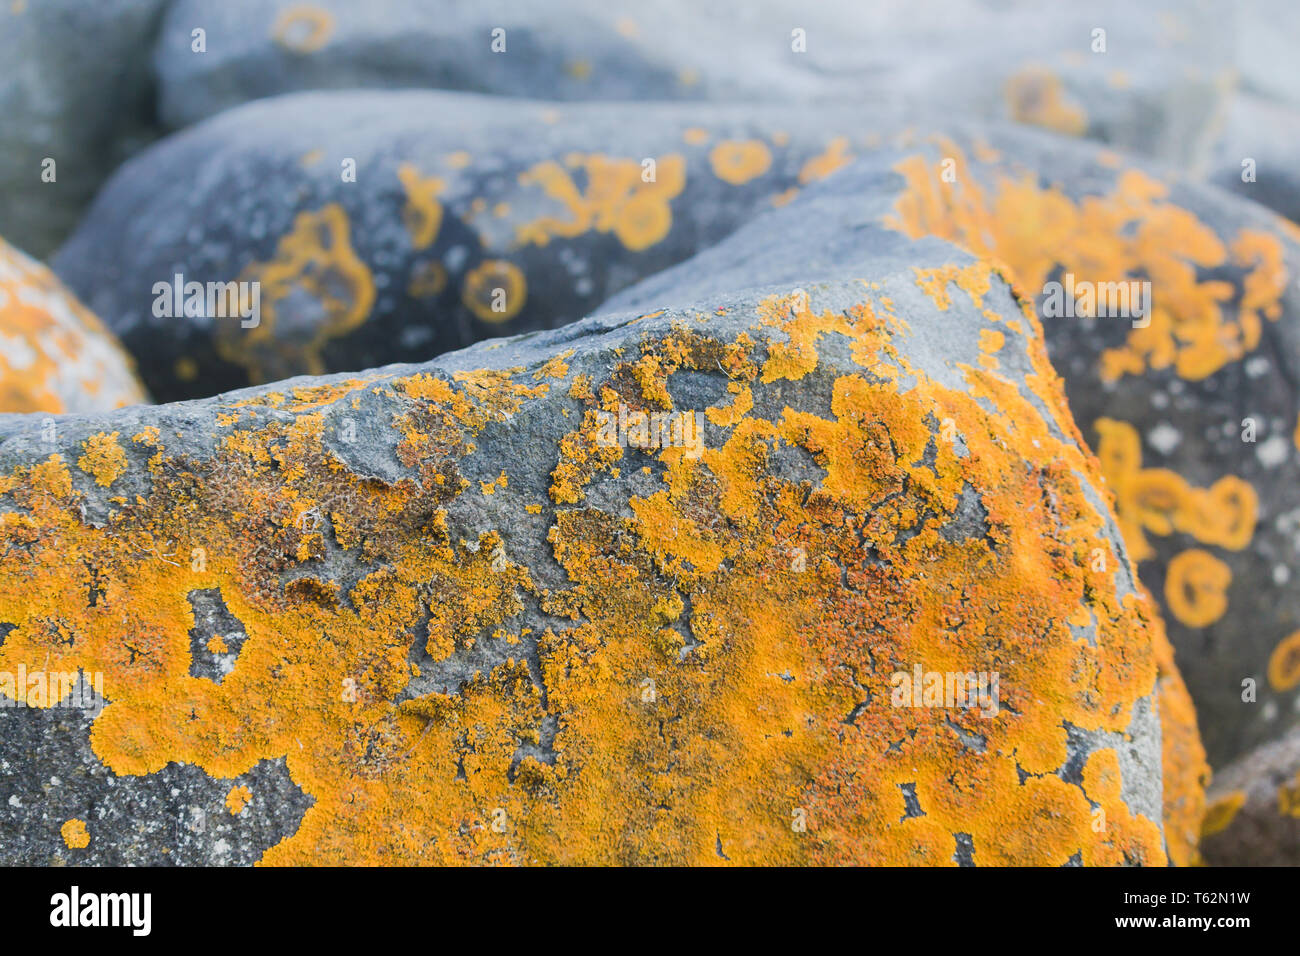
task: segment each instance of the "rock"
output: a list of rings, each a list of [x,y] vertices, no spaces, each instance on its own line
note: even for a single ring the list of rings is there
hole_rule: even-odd
[[[1263,745],[1215,774],[1204,822],[1202,844],[1206,861],[1214,866],[1300,866],[1300,730],[1293,729],[1281,738]]]
[[[1162,793],[1185,784],[1162,765],[1160,621],[1136,589],[1094,462],[1081,447],[1034,321],[991,267],[935,239],[916,243],[875,227],[828,251],[815,217],[755,245],[753,268],[736,265],[706,290],[663,294],[652,311],[595,316],[565,328],[481,344],[420,365],[295,380],[198,401],[69,419],[52,449],[31,417],[0,417],[0,551],[23,556],[0,561],[0,671],[101,673],[105,705],[86,736],[84,721],[53,729],[43,710],[5,711],[0,755],[24,782],[62,753],[80,754],[80,773],[54,786],[63,821],[0,799],[0,859],[80,862],[115,845],[114,861],[213,860],[216,834],[141,824],[135,813],[189,822],[224,790],[230,863],[260,856],[262,863],[1165,863]],[[97,795],[96,759],[112,781],[113,805],[101,815]],[[970,673],[984,693],[958,702],[954,677]],[[922,707],[906,690],[919,670]]]
[[[849,204],[910,235],[943,237],[1002,262],[1044,316],[1049,353],[1064,379],[1073,414],[1102,461],[1130,552],[1145,584],[1159,597],[1200,721],[1211,765],[1222,765],[1300,721],[1296,702],[1300,679],[1300,597],[1289,577],[1300,564],[1300,459],[1297,455],[1297,351],[1300,347],[1300,249],[1295,226],[1211,187],[1188,183],[1107,151],[1028,132],[990,129],[930,138],[916,149],[871,157],[809,191],[833,196],[827,207]],[[1150,281],[1147,317],[1083,317],[1087,295],[1132,292],[1139,306],[1144,288],[1108,284]],[[805,216],[801,200],[747,228],[777,235]],[[696,259],[697,270],[730,269],[736,253],[724,242]],[[611,307],[627,308],[681,278],[666,272],[634,298],[616,297]],[[853,234],[843,229],[834,241],[854,243]]]
[[[110,4],[92,0],[8,0],[0,5],[0,105],[0,233],[37,256],[46,257],[71,230],[98,187],[121,159],[141,146],[153,133],[153,88],[148,56],[164,0],[117,0]]]
[[[1095,138],[1170,159],[1183,159],[1197,143],[1227,88],[1235,51],[1225,24],[1232,19],[1231,5],[1218,0],[1194,2],[1105,0],[1077,7],[1020,1],[950,0],[929,3],[923,16],[911,1],[803,3],[761,0],[582,3],[568,0],[504,7],[432,0],[398,0],[362,6],[343,0],[227,0],[218,6],[201,0],[176,0],[169,9],[157,50],[161,117],[176,129],[253,99],[311,89],[423,87],[561,100],[703,100],[765,102],[837,101],[895,106],[909,114],[944,107],[957,116],[1021,121]],[[194,53],[195,30],[204,30],[205,53]]]
[[[1207,178],[1216,185],[1262,204],[1294,221],[1300,221],[1300,176],[1297,172],[1300,155],[1300,110],[1242,93],[1233,98],[1222,129],[1209,157]]]
[[[457,94],[414,92],[306,93],[248,105],[167,140],[127,164],[104,190],[82,225],[55,260],[57,271],[119,335],[140,363],[145,382],[160,400],[199,396],[297,374],[342,371],[430,357],[490,336],[556,326],[583,316],[614,292],[720,239],[746,218],[844,164],[896,122],[857,108],[775,108],[674,105],[638,107],[638,123],[628,124],[625,107],[597,104],[566,107]],[[260,313],[235,308],[215,291],[199,316],[183,316],[169,291],[179,273],[185,283],[258,282]],[[355,163],[355,182],[344,182],[346,161]]]
[[[0,239],[0,412],[90,413],[148,401],[135,375],[131,361],[98,319],[76,300],[49,270]]]

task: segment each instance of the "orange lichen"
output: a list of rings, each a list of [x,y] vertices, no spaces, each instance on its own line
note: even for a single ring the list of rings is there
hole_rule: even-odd
[[[612,233],[629,251],[641,251],[661,241],[670,232],[672,221],[670,200],[680,194],[685,185],[685,159],[679,154],[669,154],[656,159],[653,179],[646,182],[644,165],[636,159],[612,159],[600,154],[574,154],[566,158],[567,166],[583,170],[586,180],[585,193],[578,188],[571,173],[558,163],[548,160],[535,165],[519,175],[520,186],[538,185],[547,197],[559,203],[569,218],[545,216],[517,226],[516,236],[518,243],[545,245],[553,238],[573,238],[589,231]]]
[[[770,151],[764,143],[758,140],[726,140],[717,144],[710,152],[709,157],[711,168],[717,177],[732,185],[740,185],[750,181],[767,172],[771,165],[772,159]]]
[[[402,214],[414,248],[420,250],[427,248],[436,240],[442,222],[443,208],[437,198],[445,187],[445,181],[436,176],[422,177],[414,164],[404,163],[398,169],[398,176],[405,190],[407,200]]]
[[[348,217],[341,205],[332,202],[316,212],[299,213],[292,231],[280,239],[274,258],[264,263],[254,263],[244,270],[239,281],[260,282],[260,315],[256,326],[246,328],[238,318],[217,320],[215,343],[221,357],[245,368],[254,383],[274,375],[322,374],[325,370],[320,350],[327,342],[353,331],[368,318],[375,296],[374,278],[365,263],[358,258],[350,243]],[[289,299],[314,301],[321,316],[307,328],[279,324],[279,309]]]
[[[1296,631],[1280,642],[1270,656],[1267,671],[1270,686],[1279,693],[1288,691],[1300,684],[1300,631]]]
[[[335,28],[334,15],[318,6],[304,4],[290,7],[282,11],[271,27],[271,38],[281,47],[298,55],[319,51],[327,44]]]
[[[225,804],[230,814],[236,816],[243,812],[252,799],[251,790],[245,785],[237,785],[230,790],[225,799]]]
[[[1198,628],[1209,626],[1222,617],[1227,608],[1227,591],[1232,577],[1230,568],[1208,552],[1201,549],[1189,549],[1176,555],[1170,560],[1167,568],[1164,594],[1170,611],[1180,622],[1189,627]]]
[[[147,401],[147,396],[134,375],[134,365],[97,318],[75,299],[47,268],[0,240],[0,412],[30,413],[39,412],[57,413],[99,411]]]
[[[802,167],[798,176],[799,184],[804,185],[824,178],[853,160],[854,156],[849,150],[849,142],[846,137],[838,136],[832,140],[823,153],[808,160]]]
[[[1297,774],[1295,779],[1289,783],[1285,782],[1279,786],[1277,791],[1278,811],[1280,815],[1300,818],[1300,774]]]
[[[1234,790],[1217,798],[1207,807],[1201,829],[1201,837],[1207,837],[1222,832],[1228,828],[1239,811],[1246,801],[1247,796],[1245,792],[1240,790]]]
[[[1146,530],[1162,536],[1178,532],[1188,534],[1200,542],[1235,550],[1243,550],[1252,540],[1258,515],[1258,497],[1252,486],[1236,476],[1224,476],[1207,489],[1192,488],[1179,474],[1166,469],[1143,469],[1140,437],[1132,424],[1101,417],[1094,423],[1099,439],[1097,454],[1108,483],[1115,497],[1116,517],[1135,560],[1142,561],[1154,556],[1155,552],[1145,535]]]
[[[84,454],[78,459],[78,465],[82,471],[93,476],[97,484],[108,488],[127,467],[127,459],[125,453],[117,441],[119,432],[107,433],[100,432],[92,436],[83,443]]]
[[[1094,757],[1082,788],[1058,775],[1069,759],[1068,728],[1124,734],[1160,677],[1146,601],[1117,594],[1119,559],[1084,485],[1101,479],[1078,441],[1031,315],[1003,348],[1027,349],[1035,374],[1017,380],[969,367],[966,388],[942,385],[895,348],[901,324],[868,297],[846,311],[814,312],[805,296],[770,298],[746,331],[724,337],[692,320],[654,327],[588,383],[557,383],[563,363],[442,375],[386,375],[378,382],[408,476],[392,482],[354,473],[327,448],[328,414],[265,397],[280,417],[240,421],[205,459],[166,457],[140,497],[86,524],[71,471],[58,455],[3,476],[0,552],[23,555],[0,563],[1,670],[25,664],[102,671],[109,702],[92,726],[92,750],[118,776],[154,773],[177,761],[227,781],[277,758],[312,802],[296,832],[266,852],[262,863],[953,863],[963,841],[977,864],[1164,863],[1159,826],[1124,806],[1117,766]],[[486,473],[475,449],[480,432],[524,412],[553,421],[559,408],[578,411],[554,448],[553,502],[543,511],[551,553],[567,580],[542,590],[504,533],[456,534],[451,504]],[[722,375],[737,388],[702,452],[600,445],[598,411],[674,409],[672,376]],[[891,707],[890,673],[917,663],[935,671],[1000,673],[1000,709]],[[216,589],[246,635],[233,668],[220,683],[190,675],[194,589]],[[414,680],[486,647],[483,669],[440,692]],[[791,379],[822,375],[829,399],[787,406]],[[350,583],[323,579],[326,546],[361,570]],[[475,502],[513,527],[523,512],[502,492]],[[818,351],[829,338],[851,346],[833,372]],[[778,461],[802,455],[821,477],[793,477]],[[980,528],[961,528],[963,500],[979,508]],[[159,559],[203,547],[206,564]],[[618,464],[637,476],[635,490],[609,478]],[[941,423],[950,421],[962,445],[942,438]],[[1093,805],[1105,811],[1105,829],[1092,828]],[[1073,633],[1082,608],[1092,632]]]
[[[89,845],[90,837],[85,821],[76,818],[66,821],[62,826],[60,832],[66,846],[70,849],[82,849]]]
[[[1086,196],[1075,202],[1058,188],[1041,186],[1037,175],[996,165],[976,173],[957,144],[940,138],[937,148],[955,164],[955,181],[945,181],[942,162],[931,162],[922,154],[910,156],[895,167],[907,183],[885,223],[912,236],[937,235],[1008,264],[1019,287],[1035,295],[1056,270],[1072,274],[1076,281],[1103,286],[1123,280],[1152,282],[1151,308],[1144,327],[1130,328],[1123,346],[1103,350],[1098,371],[1105,381],[1171,366],[1183,378],[1201,380],[1256,348],[1261,340],[1259,315],[1276,321],[1287,279],[1279,238],[1258,230],[1242,229],[1228,245],[1191,212],[1166,201],[1167,186],[1134,169],[1118,173],[1112,194]],[[1200,279],[1198,270],[1217,270],[1231,262],[1246,270],[1240,280]],[[1238,297],[1235,318],[1229,306]]]
[[[494,323],[506,322],[518,315],[525,303],[527,296],[527,284],[522,270],[513,263],[506,260],[490,259],[481,263],[465,275],[462,288],[462,300],[474,315],[484,321]]]
[[[1149,593],[1143,588],[1143,596],[1153,609],[1150,616],[1153,634],[1153,646],[1158,669],[1159,711],[1161,730],[1163,785],[1163,817],[1165,841],[1171,863],[1177,866],[1190,866],[1200,864],[1199,840],[1206,809],[1205,791],[1212,774],[1198,730],[1196,713],[1191,696],[1175,664],[1174,651]]]
[[[1067,99],[1061,79],[1054,73],[1042,67],[1028,67],[1013,75],[1007,81],[1005,91],[1011,115],[1015,121],[1038,126],[1069,135],[1081,135],[1087,130],[1087,118],[1082,106]]]

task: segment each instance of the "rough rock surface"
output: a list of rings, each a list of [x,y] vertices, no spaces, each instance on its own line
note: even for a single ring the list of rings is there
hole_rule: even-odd
[[[585,316],[613,292],[717,242],[759,208],[768,208],[847,162],[897,123],[860,108],[734,108],[687,104],[637,107],[637,121],[629,124],[626,107],[590,103],[570,106],[424,91],[301,94],[250,104],[162,142],[121,169],[55,261],[55,268],[137,355],[146,382],[159,400],[198,397],[279,378],[425,359],[490,336],[556,326]],[[155,284],[174,284],[178,272],[190,283],[260,282],[260,321],[248,327],[235,308],[216,318],[205,299],[201,315],[186,317],[177,307],[156,309]],[[355,181],[345,181],[345,160],[355,162]]]
[[[1222,765],[1300,722],[1300,594],[1292,577],[1300,564],[1300,404],[1295,387],[1300,366],[1300,230],[1256,205],[1108,153],[1029,133],[1007,132],[937,141],[899,157],[873,160],[902,178],[881,180],[896,197],[885,222],[914,236],[936,235],[1003,262],[1043,315],[1049,353],[1064,378],[1072,412],[1102,463],[1129,547],[1144,583],[1160,598],[1170,635],[1196,705],[1212,766]],[[1127,292],[1129,310],[1117,309],[1099,308],[1100,297]],[[851,196],[867,172],[826,186]],[[1126,283],[1150,282],[1144,316],[1138,316],[1145,287]]]
[[[0,412],[87,413],[148,401],[146,395],[134,373],[132,361],[94,315],[76,300],[48,269],[0,239]]]
[[[1261,746],[1216,774],[1208,798],[1202,834],[1202,845],[1205,862],[1217,866],[1293,866],[1300,862],[1300,730],[1293,730],[1280,739]]]
[[[660,296],[654,312],[597,316],[559,330],[488,342],[425,364],[287,382],[198,401],[67,420],[51,448],[32,417],[0,417],[0,668],[100,674],[107,703],[92,725],[31,709],[6,711],[0,746],[6,788],[50,774],[48,811],[37,821],[24,798],[0,800],[0,853],[7,862],[99,858],[214,860],[217,839],[241,862],[283,833],[261,862],[1161,863],[1185,850],[1161,818],[1171,790],[1195,799],[1193,782],[1161,755],[1165,689],[1158,617],[1139,595],[1094,462],[1082,449],[1034,321],[995,270],[948,245],[875,230],[878,241],[840,261],[790,240],[780,273],[734,272],[703,291]],[[995,707],[911,706],[892,675],[914,669],[1000,675]],[[174,821],[206,816],[227,786],[221,830],[179,830]],[[646,441],[644,413],[679,415],[662,448]],[[105,793],[105,802],[77,800],[81,780]],[[680,415],[700,414],[699,444]]]
[[[564,100],[846,101],[927,111],[942,107],[959,116],[1023,121],[1172,159],[1188,155],[1214,114],[1234,65],[1231,4],[1220,0],[1095,0],[1087,5],[1043,4],[1034,0],[898,0],[799,2],[795,0],[662,0],[654,4],[615,0],[597,4],[560,0],[544,4],[487,4],[474,0],[396,0],[358,5],[350,0],[223,0],[177,0],[171,7],[157,49],[162,117],[174,127],[188,125],[251,99],[310,89],[423,87]],[[193,53],[193,29],[205,29],[207,53]]]
[[[123,157],[139,147],[152,133],[154,109],[149,53],[164,0],[7,0],[0,4],[0,178],[0,233],[38,257],[46,257],[69,232],[101,183]],[[54,180],[49,182],[45,160],[54,160]]]

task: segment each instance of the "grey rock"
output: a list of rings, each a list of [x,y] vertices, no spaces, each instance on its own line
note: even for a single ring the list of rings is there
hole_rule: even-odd
[[[1300,866],[1300,731],[1293,730],[1279,739],[1262,745],[1215,774],[1213,784],[1207,796],[1208,807],[1202,841],[1202,852],[1208,864],[1214,866]]]
[[[67,419],[52,451],[33,417],[0,416],[0,573],[0,675],[22,665],[103,671],[104,706],[87,734],[86,722],[22,708],[6,713],[0,756],[18,802],[0,800],[0,859],[145,862],[168,856],[218,862],[622,862],[1162,863],[1162,756],[1149,628],[1099,481],[1049,374],[1040,334],[1007,284],[970,256],[938,240],[906,241],[837,204],[853,242],[827,246],[841,230],[812,215],[751,249],[785,252],[655,296],[654,311],[596,315],[564,328],[486,342],[423,364],[287,381],[201,400]],[[897,675],[913,668],[1000,675],[1000,694],[980,707],[897,696]],[[617,412],[702,413],[699,445],[680,429],[658,448],[600,418]],[[119,432],[128,467],[105,488],[74,465],[78,448],[102,431]],[[253,802],[218,829],[179,832],[169,822],[212,804],[232,781],[246,781]],[[208,630],[228,632],[234,619],[244,635],[220,684],[194,652]],[[31,788],[70,749],[82,774],[53,797]],[[985,278],[964,290],[917,280],[925,267]],[[59,817],[76,813],[90,834],[83,849],[61,838]],[[994,353],[1000,364],[978,383],[967,368]],[[1072,665],[1098,679],[1066,682]],[[1102,572],[1094,548],[1113,556]]]
[[[164,0],[8,0],[0,10],[0,117],[0,234],[39,257],[47,256],[71,230],[101,183],[122,158],[141,147],[153,133],[153,90],[149,56]],[[44,178],[46,160],[54,160],[53,183]]]

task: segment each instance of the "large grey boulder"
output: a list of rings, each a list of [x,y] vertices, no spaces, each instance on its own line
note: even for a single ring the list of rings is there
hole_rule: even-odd
[[[0,179],[0,234],[39,257],[47,256],[74,227],[78,217],[112,169],[152,135],[154,107],[149,53],[164,0],[10,0],[0,5]]]
[[[992,119],[1012,119],[1097,138],[1170,159],[1183,159],[1200,139],[1226,89],[1233,65],[1232,5],[1221,0],[1160,0],[1135,5],[1127,0],[1047,5],[1029,0],[887,0],[804,3],[793,0],[671,0],[650,4],[628,1],[493,5],[471,0],[388,0],[359,4],[346,0],[227,0],[219,5],[197,0],[176,0],[169,11],[157,50],[162,116],[173,128],[188,125],[251,99],[310,89],[425,87],[561,100],[739,100],[768,103],[835,100]],[[203,52],[195,52],[195,30],[203,30]]]
[[[102,683],[87,719],[32,708],[0,710],[0,857],[4,862],[631,863],[1159,864],[1166,860],[1161,794],[1188,782],[1162,766],[1158,620],[1139,595],[1095,465],[1083,449],[1046,360],[1038,327],[995,269],[939,241],[910,242],[863,221],[837,252],[816,218],[767,238],[786,255],[654,296],[654,309],[596,316],[565,328],[492,341],[418,365],[293,380],[196,401],[65,420],[53,445],[31,417],[0,417],[0,673],[42,672],[22,696],[49,704],[47,673],[81,673]]]
[[[621,104],[560,105],[427,91],[303,93],[249,104],[163,141],[125,165],[106,187],[80,227],[55,259],[55,269],[119,335],[137,358],[147,384],[160,400],[196,397],[298,374],[340,371],[427,358],[488,337],[559,325],[581,318],[614,292],[719,240],[746,219],[847,162],[902,122],[863,108],[732,107],[688,104],[637,105],[635,123]],[[175,304],[179,285],[250,282],[247,309],[201,293],[197,309]],[[251,283],[257,283],[260,311],[253,316]]]

